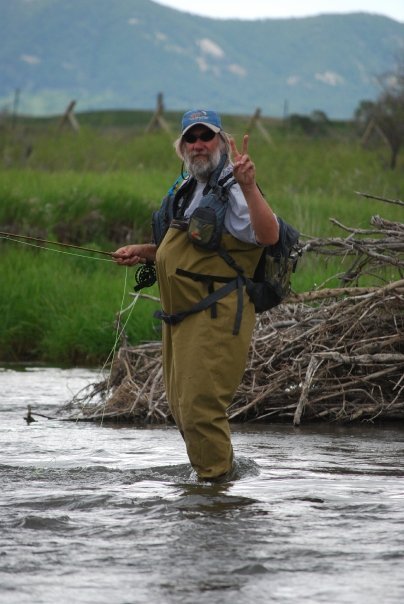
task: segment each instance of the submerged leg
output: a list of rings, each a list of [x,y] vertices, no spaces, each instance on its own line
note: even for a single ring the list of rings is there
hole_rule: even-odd
[[[189,405],[182,405],[180,413],[181,419],[181,428],[183,432],[189,459],[199,478],[204,479],[214,479],[227,473],[232,469],[233,461],[233,452],[230,429],[226,412],[227,404],[223,404],[216,398],[202,393],[189,399]]]
[[[186,319],[182,323],[167,331],[164,346],[165,379],[170,408],[179,429],[183,435],[191,464],[201,479],[212,479],[223,476],[231,471],[233,466],[233,451],[227,411],[243,375],[251,335],[255,318],[247,313],[243,317],[243,325],[239,335],[234,336],[228,324],[224,325],[219,321],[213,320],[208,311]],[[222,310],[221,317],[226,316]]]

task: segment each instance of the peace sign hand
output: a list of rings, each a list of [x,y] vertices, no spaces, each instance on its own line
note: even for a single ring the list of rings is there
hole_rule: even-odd
[[[248,154],[248,143],[249,137],[246,133],[243,137],[242,153],[240,153],[233,138],[230,139],[230,143],[233,161],[233,176],[243,189],[246,188],[254,187],[256,183],[255,177],[256,173],[255,166]]]

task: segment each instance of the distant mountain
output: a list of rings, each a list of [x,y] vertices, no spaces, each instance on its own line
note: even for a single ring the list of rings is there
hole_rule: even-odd
[[[373,100],[378,96],[377,76],[395,67],[398,55],[404,52],[404,24],[384,17],[364,13],[292,19],[271,19],[252,21],[208,19],[177,11],[148,0],[0,0],[0,109],[11,109],[19,91],[19,110],[32,115],[60,113],[71,99],[77,100],[77,110],[116,108],[154,109],[158,92],[163,92],[166,109],[181,110],[196,106],[210,106],[223,112],[250,114],[259,106],[264,115],[279,116],[285,112],[307,114],[315,110],[324,111],[330,118],[350,118],[361,99]]]

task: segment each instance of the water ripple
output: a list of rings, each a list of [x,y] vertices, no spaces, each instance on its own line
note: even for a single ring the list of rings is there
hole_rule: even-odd
[[[402,426],[335,426],[233,425],[233,439],[238,465],[237,472],[227,484],[201,483],[189,466],[182,439],[174,427],[133,428],[39,421],[29,427],[23,420],[27,397],[50,410],[93,378],[92,372],[49,369],[20,372],[2,370],[0,441],[0,601],[9,604],[161,604],[251,604],[331,604],[400,604],[404,599],[404,505],[403,471],[404,433]]]

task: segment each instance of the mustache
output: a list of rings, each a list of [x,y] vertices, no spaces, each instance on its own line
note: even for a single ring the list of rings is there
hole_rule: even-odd
[[[189,157],[191,158],[203,156],[208,158],[212,156],[211,155],[209,152],[203,151],[192,151],[189,153]]]

